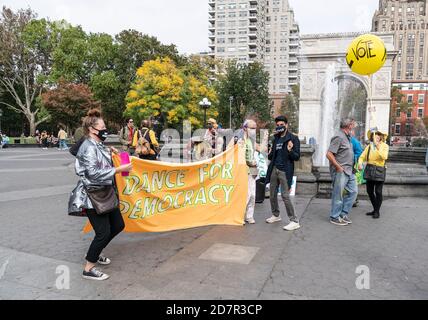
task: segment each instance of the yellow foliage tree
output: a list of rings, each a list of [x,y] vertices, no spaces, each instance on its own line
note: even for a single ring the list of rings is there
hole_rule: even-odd
[[[163,123],[165,127],[174,127],[179,125],[185,120],[189,120],[195,128],[203,126],[203,117],[204,113],[199,105],[199,101],[206,97],[213,103],[213,107],[206,113],[211,117],[217,117],[218,113],[217,110],[218,98],[216,92],[209,84],[208,77],[204,73],[196,74],[187,72],[189,66],[177,67],[171,59],[167,58],[162,59],[158,59],[145,62],[136,72],[136,78],[132,85],[126,99],[127,105],[125,115],[140,120],[147,118],[154,117],[158,119]]]

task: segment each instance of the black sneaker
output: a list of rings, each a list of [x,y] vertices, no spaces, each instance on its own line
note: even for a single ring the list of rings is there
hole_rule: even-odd
[[[338,218],[340,219],[331,218],[330,221],[332,224],[340,226],[346,226],[349,224],[343,221],[341,220],[343,219]]]
[[[359,203],[358,199],[353,205],[353,209],[354,208],[358,207]]]
[[[108,258],[101,255],[100,254],[98,261],[99,264],[103,265],[107,265],[111,264],[111,260]]]
[[[111,260],[109,258],[105,257],[102,255],[100,255],[98,261],[96,262],[102,265],[107,265],[111,264]],[[88,258],[87,257],[86,254],[84,259]]]
[[[87,273],[84,269],[83,274],[84,275],[82,275],[84,279],[101,281],[106,280],[110,277],[110,276],[100,271],[94,267],[88,272]]]
[[[366,213],[367,216],[374,216],[374,211]]]
[[[375,219],[379,219],[380,218],[380,214],[377,212],[374,213],[372,218]]]

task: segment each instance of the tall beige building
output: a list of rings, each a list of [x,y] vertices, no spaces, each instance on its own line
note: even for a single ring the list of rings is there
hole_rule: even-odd
[[[271,94],[284,94],[291,91],[291,86],[298,83],[298,65],[297,56],[299,44],[299,29],[297,24],[294,20],[294,11],[289,7],[288,0],[208,0],[209,6],[209,55],[222,59],[233,59],[242,64],[248,64],[256,61],[265,64],[265,68],[270,74],[269,90]]]
[[[393,80],[428,80],[428,8],[426,0],[379,0],[379,8],[374,15],[373,22],[372,31],[379,32],[392,32],[395,34],[394,41],[396,50],[398,50],[398,54],[393,63],[393,67],[392,76]]]
[[[299,47],[299,27],[294,18],[294,13],[287,0],[270,0],[267,5],[266,20],[266,40],[265,67],[270,75],[269,91],[273,94],[282,94],[290,92],[292,86],[298,84],[299,72],[299,68],[297,56]]]
[[[208,0],[209,6],[209,41],[210,55],[214,56],[221,59],[235,59],[240,63],[248,64],[257,61],[263,61],[264,57],[265,43],[265,26],[264,15],[266,8],[266,0]]]

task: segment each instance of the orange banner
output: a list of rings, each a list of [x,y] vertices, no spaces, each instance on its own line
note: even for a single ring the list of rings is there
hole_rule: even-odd
[[[242,226],[244,222],[248,184],[248,173],[241,144],[234,147],[212,159],[200,162],[185,164],[178,164],[141,160],[132,156],[133,170],[128,177],[122,177],[120,174],[116,175],[116,182],[119,193],[120,208],[124,218],[126,232],[161,232],[213,225],[227,225]],[[113,160],[115,167],[120,164],[119,156],[114,156]],[[88,222],[84,229],[85,234],[93,229]]]

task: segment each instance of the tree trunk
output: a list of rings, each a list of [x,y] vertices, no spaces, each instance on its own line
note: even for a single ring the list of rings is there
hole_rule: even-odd
[[[30,113],[28,117],[27,115],[28,122],[29,120],[30,136],[34,137],[35,136],[36,126],[35,116],[34,113]]]

